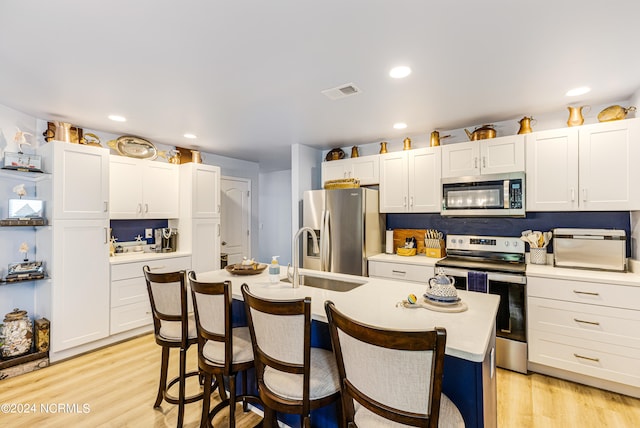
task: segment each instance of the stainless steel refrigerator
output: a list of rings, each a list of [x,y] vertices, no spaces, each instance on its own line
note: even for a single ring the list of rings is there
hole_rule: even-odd
[[[382,253],[382,239],[385,228],[385,216],[379,213],[378,190],[363,188],[354,188],[352,189],[316,190],[303,192],[303,226],[308,226],[315,230],[319,240],[319,253],[314,252],[313,239],[311,233],[303,234],[308,237],[303,246],[303,260],[302,267],[317,270],[365,276],[367,275],[367,257]]]

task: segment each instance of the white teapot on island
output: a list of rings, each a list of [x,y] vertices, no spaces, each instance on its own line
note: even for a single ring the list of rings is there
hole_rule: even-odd
[[[425,293],[428,298],[439,299],[457,299],[457,291],[455,287],[455,278],[445,275],[442,268],[438,268],[436,276],[429,279],[429,286]]]

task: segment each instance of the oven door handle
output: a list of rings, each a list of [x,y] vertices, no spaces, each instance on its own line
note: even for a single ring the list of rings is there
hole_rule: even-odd
[[[526,285],[526,275],[517,275],[505,273],[497,272],[487,272],[487,281],[496,281],[514,284]],[[436,263],[436,268],[441,268],[444,270],[444,274],[448,276],[455,276],[467,278],[468,272],[472,271],[485,272],[481,269],[476,270],[472,269],[464,269],[445,266],[438,266]]]

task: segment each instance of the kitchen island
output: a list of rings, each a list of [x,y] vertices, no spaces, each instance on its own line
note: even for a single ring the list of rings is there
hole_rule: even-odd
[[[359,280],[366,282],[351,291],[340,292],[305,286],[295,289],[287,282],[270,283],[266,270],[258,275],[242,276],[232,275],[225,270],[197,273],[198,280],[216,282],[227,280],[232,282],[233,297],[238,301],[242,300],[240,285],[246,282],[255,295],[273,299],[291,299],[311,297],[313,326],[314,346],[330,347],[324,302],[331,299],[337,308],[352,318],[371,325],[400,330],[420,330],[443,326],[447,332],[447,339],[443,385],[443,392],[457,405],[463,416],[467,427],[496,427],[495,334],[495,322],[499,301],[496,295],[459,291],[459,295],[469,310],[457,313],[438,312],[422,308],[410,309],[396,306],[411,293],[421,296],[425,290],[423,285],[390,280],[313,271],[301,269],[300,273],[348,281]],[[234,309],[234,317],[243,311]],[[286,277],[283,267],[281,277]]]

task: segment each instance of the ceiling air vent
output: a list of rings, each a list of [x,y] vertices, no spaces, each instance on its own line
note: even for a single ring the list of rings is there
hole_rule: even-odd
[[[337,87],[321,91],[321,93],[328,97],[330,100],[335,100],[358,94],[362,91],[352,83],[347,83],[349,84],[344,84]]]

